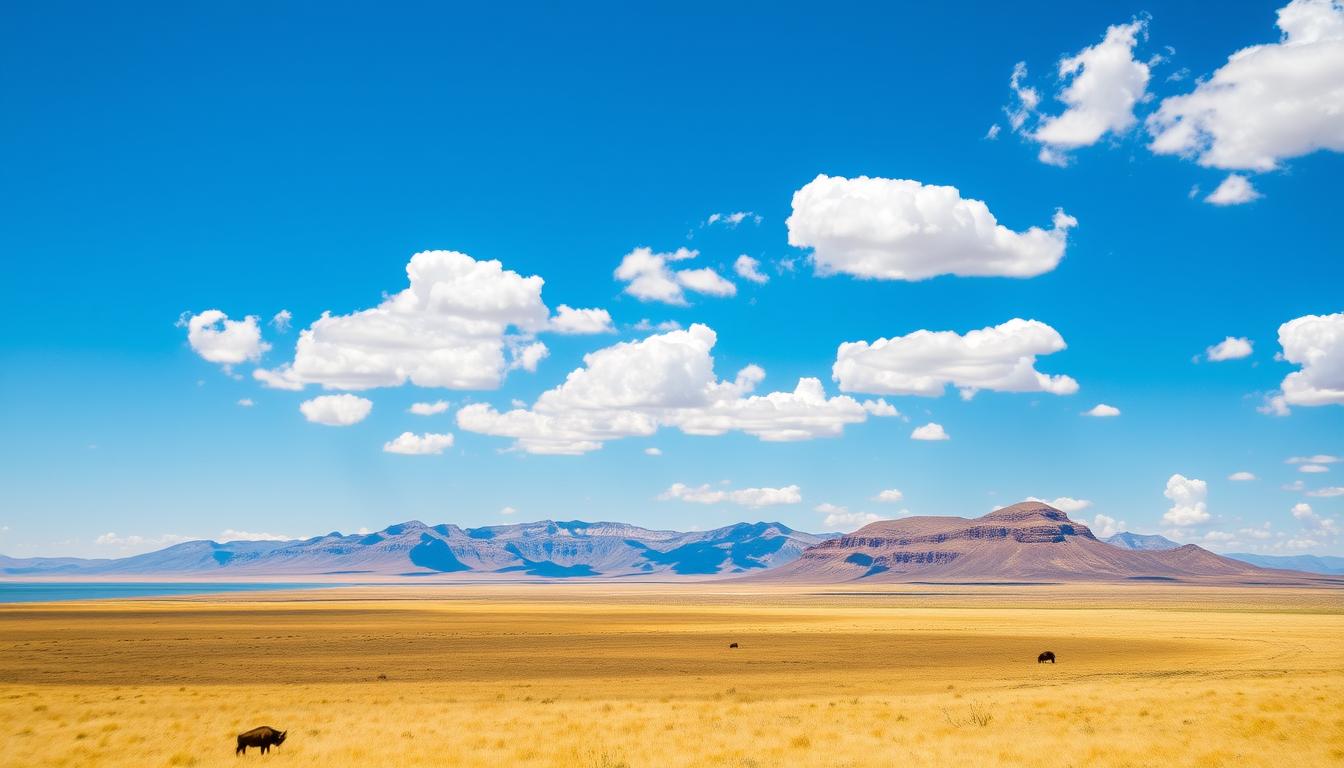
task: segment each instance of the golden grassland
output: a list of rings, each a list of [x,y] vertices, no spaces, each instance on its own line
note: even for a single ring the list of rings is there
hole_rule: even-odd
[[[897,586],[867,590],[699,585],[547,585],[359,588],[158,600],[0,606],[0,764],[16,766],[322,766],[578,766],[586,768],[828,766],[1344,766],[1344,592],[1333,590],[1198,588],[1171,586]],[[262,723],[289,730],[289,741],[268,755],[234,756],[234,734]],[[1037,665],[1036,655],[1047,648],[1059,654],[1058,665]]]

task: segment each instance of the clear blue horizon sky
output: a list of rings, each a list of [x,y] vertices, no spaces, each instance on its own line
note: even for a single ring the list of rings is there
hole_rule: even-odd
[[[1290,403],[1287,415],[1265,413],[1302,363],[1283,358],[1279,327],[1300,317],[1344,314],[1344,223],[1338,215],[1344,129],[1326,120],[1300,147],[1269,145],[1274,168],[1154,151],[1148,118],[1213,75],[1241,48],[1280,42],[1275,2],[1096,4],[877,5],[696,4],[471,7],[347,4],[93,6],[19,2],[6,5],[0,30],[0,238],[9,321],[0,326],[0,553],[117,556],[188,538],[254,533],[297,537],[416,519],[475,526],[545,518],[623,521],[678,530],[766,518],[806,530],[851,530],[876,515],[977,515],[1027,497],[1080,500],[1072,515],[1097,527],[1163,533],[1221,551],[1343,554],[1344,418],[1344,318],[1307,342],[1319,404]],[[380,386],[354,390],[296,360],[296,339],[322,317],[364,311],[405,289],[412,255],[453,250],[544,281],[541,302],[607,311],[613,332],[573,335],[509,324],[503,350],[542,342],[549,352],[532,370],[507,370],[499,387]],[[533,404],[603,348],[642,354],[691,334],[635,327],[644,320],[714,329],[713,372],[728,383],[749,363],[765,369],[754,393],[793,392],[800,376],[819,379],[831,404],[804,417],[825,421],[854,401],[884,399],[900,416],[854,411],[839,435],[763,441],[740,419],[712,437],[682,430],[707,389],[640,391],[635,374],[608,388],[591,362],[590,391],[554,393],[533,412]],[[943,396],[843,382],[832,373],[841,343],[995,327],[1017,317],[1049,325],[1068,348],[1036,356],[1035,370],[1076,380],[1077,392],[1023,391],[946,359]],[[799,208],[793,196],[821,175],[954,187],[961,201],[980,200],[1011,236],[1050,225],[1057,208],[1076,219],[1058,263],[1028,278],[945,273],[948,261],[980,248],[989,259],[1006,246],[960,227],[955,210],[918,243],[892,245],[904,186],[842,187],[837,208]],[[1057,62],[1101,44],[1109,26],[1139,24],[1128,69],[1090,60],[1105,90],[1141,65],[1150,72],[1130,123],[1091,139],[1048,140],[1044,125],[1065,111]],[[652,434],[617,438],[588,424],[578,456],[532,452],[494,417],[515,407],[534,431],[546,415],[589,420],[599,395],[608,411],[658,425]],[[613,273],[639,247],[700,252],[662,270],[714,269],[719,288],[683,276],[684,305],[652,300]],[[227,367],[206,359],[178,321],[217,308],[235,323],[253,315],[267,349]],[[345,392],[373,403],[368,416],[345,427],[308,421],[299,403]],[[863,247],[884,265],[928,258],[938,274],[925,280],[877,279],[843,263]],[[403,455],[383,447],[403,432],[454,436],[442,453]],[[1014,131],[1011,74],[1020,61],[1041,102]],[[389,355],[440,327],[418,315],[376,342]],[[307,369],[302,392],[266,387],[252,372]],[[1225,206],[1205,201],[1232,173],[1255,189]],[[1229,337],[1248,341],[1250,354],[1214,362],[1206,350]],[[1006,341],[976,351],[944,335],[954,355],[1005,355]],[[930,356],[917,351],[892,365],[929,375]],[[764,284],[734,271],[742,254],[757,260]],[[933,422],[951,439],[911,440],[912,430]],[[656,360],[638,357],[603,368],[613,377]],[[1234,103],[1219,120],[1273,114]],[[428,417],[406,412],[413,402],[452,403]],[[1065,167],[1039,160],[1042,148],[1068,155]],[[1120,410],[1114,418],[1082,415],[1103,402]],[[283,309],[293,316],[288,332],[268,322]],[[750,211],[735,227],[710,216]],[[736,393],[719,408],[756,407]],[[339,349],[322,364],[352,365]]]

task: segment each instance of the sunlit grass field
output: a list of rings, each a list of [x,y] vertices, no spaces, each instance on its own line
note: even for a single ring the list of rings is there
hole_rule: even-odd
[[[0,606],[0,764],[16,766],[420,766],[560,766],[654,768],[685,766],[1319,766],[1344,765],[1344,592],[1159,586],[897,586],[871,591],[717,585],[476,586],[362,588],[145,601]],[[234,735],[260,724],[289,730],[289,741],[267,755],[234,756]],[[1058,665],[1035,663],[1043,649],[1057,653]]]

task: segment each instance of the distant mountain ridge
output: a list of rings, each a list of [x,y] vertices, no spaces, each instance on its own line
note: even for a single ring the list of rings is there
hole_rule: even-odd
[[[623,523],[542,520],[538,522],[470,528],[447,524],[430,526],[418,521],[403,522],[373,533],[346,535],[336,532],[308,539],[290,541],[186,542],[149,553],[118,559],[43,558],[16,559],[0,556],[0,574],[15,576],[180,576],[203,577],[424,576],[447,575],[496,578],[657,577],[708,577],[747,573],[787,563],[832,535],[799,532],[777,522],[740,523],[708,531],[680,532],[648,529]]]
[[[1142,581],[1253,583],[1340,583],[1344,581],[1283,570],[1272,570],[1221,556],[1191,544],[1153,550],[1160,543],[1140,536],[1121,540],[1144,548],[1128,548],[1100,541],[1085,524],[1071,520],[1065,513],[1045,503],[1024,502],[998,509],[981,517],[921,516],[873,522],[850,534],[825,541],[805,551],[799,559],[750,578],[761,581],[808,583],[934,581],[938,582]]]
[[[1176,549],[1182,545],[1163,536],[1154,534],[1139,534],[1127,532],[1121,532],[1104,539],[1106,543],[1129,550],[1148,551],[1162,551]]]

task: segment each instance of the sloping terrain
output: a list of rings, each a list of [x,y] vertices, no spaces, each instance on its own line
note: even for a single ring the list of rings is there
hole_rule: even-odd
[[[918,581],[992,582],[999,581],[1157,580],[1181,581],[1206,580],[1253,582],[1311,579],[1306,574],[1269,570],[1218,555],[1191,544],[1167,550],[1137,550],[1121,548],[1098,540],[1086,525],[1070,520],[1066,513],[1040,502],[1025,502],[1002,508],[976,519],[925,516],[875,522],[855,532],[814,546],[793,562],[756,577],[766,580],[826,583],[863,580],[869,582]]]

